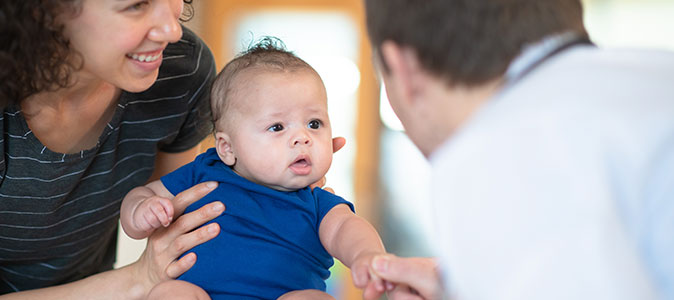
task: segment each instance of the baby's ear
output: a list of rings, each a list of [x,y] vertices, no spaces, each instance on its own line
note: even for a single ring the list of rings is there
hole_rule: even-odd
[[[236,161],[236,157],[231,144],[231,139],[227,133],[221,132],[216,132],[215,137],[215,147],[219,157],[225,164],[229,166],[233,166]]]

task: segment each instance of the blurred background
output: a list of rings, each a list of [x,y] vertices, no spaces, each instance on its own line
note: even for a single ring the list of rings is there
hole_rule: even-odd
[[[275,36],[283,40],[288,48],[315,68],[323,78],[328,92],[329,111],[334,135],[347,138],[347,145],[335,155],[331,169],[327,176],[329,184],[339,195],[355,203],[357,213],[370,221],[379,230],[388,251],[401,256],[432,256],[430,245],[432,241],[428,187],[430,169],[425,159],[404,134],[402,127],[390,108],[378,80],[371,61],[371,49],[368,43],[361,0],[196,0],[194,4],[194,17],[185,25],[197,33],[208,45],[215,56],[218,71],[235,55],[263,36]],[[586,25],[593,41],[601,47],[644,47],[674,50],[674,0],[584,0]],[[360,292],[352,286],[348,270],[337,261],[328,284],[328,292],[338,299],[361,299]],[[117,268],[136,260],[145,246],[145,241],[131,241],[120,229]],[[204,150],[212,145],[212,141],[206,141]],[[431,33],[427,33],[429,39],[434,38]]]

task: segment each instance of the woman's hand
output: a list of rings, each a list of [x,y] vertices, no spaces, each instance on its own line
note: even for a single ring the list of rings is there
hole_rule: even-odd
[[[173,200],[175,215],[179,217],[168,228],[159,228],[150,236],[145,250],[136,265],[137,278],[146,278],[146,286],[148,292],[155,284],[178,277],[194,265],[197,259],[195,253],[190,253],[180,258],[184,252],[217,236],[220,229],[217,223],[213,223],[198,229],[193,230],[218,216],[226,209],[221,202],[215,202],[208,204],[193,212],[180,216],[189,205],[200,199],[217,187],[217,182],[203,182],[175,196]]]
[[[392,255],[381,255],[374,258],[371,266],[376,275],[387,281],[386,287],[388,299],[395,300],[403,299],[416,300],[434,300],[444,299],[444,294],[440,280],[435,259],[416,257],[405,258]]]

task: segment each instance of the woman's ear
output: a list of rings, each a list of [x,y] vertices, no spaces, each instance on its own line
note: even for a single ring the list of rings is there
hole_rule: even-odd
[[[233,149],[229,135],[223,132],[216,132],[215,137],[215,147],[219,157],[225,164],[231,167],[236,163],[236,156]]]

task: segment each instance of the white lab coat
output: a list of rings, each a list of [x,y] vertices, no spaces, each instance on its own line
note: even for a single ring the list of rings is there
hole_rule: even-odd
[[[446,283],[451,294],[459,300],[476,299],[674,299],[674,54],[662,51],[606,50],[585,46],[574,46],[550,58],[488,102],[462,128],[431,155],[437,255],[441,258]]]

